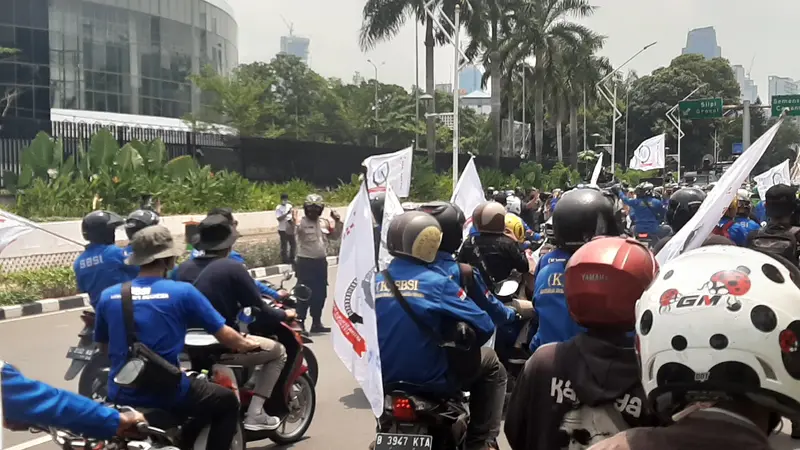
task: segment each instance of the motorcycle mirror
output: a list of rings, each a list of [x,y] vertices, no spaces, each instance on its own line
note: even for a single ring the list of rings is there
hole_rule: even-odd
[[[295,274],[291,271],[285,271],[283,275],[283,280],[290,280],[294,275]]]
[[[509,297],[513,295],[518,291],[519,287],[519,282],[515,280],[508,279],[501,282],[499,287],[497,288],[496,295],[500,297]]]

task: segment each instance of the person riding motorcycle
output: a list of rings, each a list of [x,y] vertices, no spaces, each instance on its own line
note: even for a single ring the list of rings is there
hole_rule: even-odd
[[[749,249],[731,246],[711,246],[693,250],[678,256],[661,267],[660,274],[636,304],[637,342],[642,382],[650,407],[670,426],[655,428],[635,428],[620,433],[594,446],[590,450],[693,450],[720,449],[733,450],[772,449],[769,437],[781,423],[781,416],[794,420],[800,419],[800,373],[797,348],[797,319],[800,315],[800,271],[789,263]]]
[[[637,356],[629,336],[636,324],[634,309],[636,303],[656,275],[658,265],[649,250],[632,238],[598,237],[581,247],[568,261],[564,284],[568,309],[576,322],[588,330],[564,342],[539,347],[525,366],[510,399],[505,424],[505,433],[512,450],[563,449],[565,440],[588,446],[591,442],[579,442],[576,431],[561,426],[573,417],[580,405],[596,408],[617,404],[641,406],[645,397],[639,378]],[[627,427],[653,425],[658,422],[645,408],[623,408],[619,411]],[[558,390],[551,389],[554,383],[571,387],[575,395],[558,397]]]
[[[442,237],[441,229],[436,219],[425,212],[411,211],[395,217],[387,230],[387,249],[395,257],[386,269],[375,276],[375,305],[383,384],[387,386],[400,382],[423,386],[424,393],[450,397],[463,390],[469,390],[471,416],[467,432],[466,449],[485,449],[487,445],[496,448],[495,440],[499,434],[502,408],[506,385],[506,372],[492,349],[479,347],[491,337],[494,327],[491,318],[466,296],[465,291],[451,278],[429,267],[436,259]],[[460,340],[458,336],[472,336],[474,340],[468,348],[458,352],[463,358],[450,357],[448,351],[440,345],[445,341]]]
[[[442,239],[434,261],[430,267],[449,277],[466,290],[467,296],[473,300],[479,308],[488,313],[497,327],[501,326],[516,320],[517,315],[513,309],[506,306],[495,297],[486,285],[478,270],[471,266],[459,264],[454,257],[462,243],[465,218],[463,211],[456,205],[451,203],[438,201],[424,204],[418,207],[418,210],[432,215],[437,221],[442,232]]]
[[[725,237],[731,240],[738,246],[746,246],[748,237],[750,232],[746,226],[740,223],[735,220],[739,207],[739,195],[737,194],[732,201],[716,227],[712,231],[713,234]]]
[[[737,192],[737,209],[734,221],[745,229],[748,235],[753,232],[757,231],[761,228],[760,224],[751,218],[752,209],[752,205],[750,192],[745,189],[739,189]]]
[[[258,322],[260,327],[272,328],[279,325],[281,321],[289,321],[297,317],[293,310],[282,310],[269,307],[265,304],[245,267],[228,256],[238,236],[226,217],[219,215],[212,215],[205,218],[198,226],[198,232],[193,243],[194,247],[204,251],[204,255],[184,262],[176,269],[178,280],[191,283],[204,295],[208,298],[211,304],[225,319],[227,325],[233,327],[237,325],[236,318],[240,310],[246,307],[253,307],[259,318]],[[244,424],[245,430],[273,430],[280,425],[280,419],[266,414],[263,410],[264,403],[271,395],[287,359],[287,354],[283,345],[266,337],[250,336],[253,340],[259,344],[260,352],[249,355],[232,355],[226,362],[248,366],[261,366],[261,370],[257,371],[255,377],[255,395],[248,409]]]
[[[534,305],[538,314],[539,326],[530,344],[530,352],[535,352],[537,348],[548,343],[565,341],[573,337],[584,329],[574,321],[568,310],[564,288],[564,277],[567,261],[581,246],[596,236],[619,236],[621,231],[617,229],[612,203],[600,192],[593,189],[577,189],[566,192],[559,201],[559,207],[553,215],[554,249],[539,260],[535,271],[534,294]]]
[[[140,267],[139,276],[129,282],[116,285],[104,290],[96,307],[94,337],[103,352],[107,352],[111,362],[108,384],[108,397],[111,402],[136,407],[161,409],[179,418],[192,418],[192,423],[201,428],[210,424],[207,446],[208,450],[229,449],[237,430],[239,421],[239,399],[230,389],[204,380],[189,378],[182,372],[174,385],[146,383],[136,387],[121,383],[117,377],[125,366],[130,366],[129,343],[123,304],[125,295],[130,295],[135,330],[132,330],[138,342],[173,366],[179,366],[179,355],[183,349],[187,327],[201,327],[216,338],[221,344],[238,352],[246,353],[260,348],[259,343],[227,326],[224,319],[199,290],[190,284],[178,282],[164,278],[183,250],[176,246],[168,229],[160,224],[143,229],[135,234],[131,243],[133,252],[126,260],[127,264]]]
[[[136,411],[121,412],[85,397],[71,392],[55,388],[47,384],[26,377],[13,366],[0,360],[0,390],[2,394],[2,414],[0,418],[7,429],[22,430],[32,427],[65,429],[89,437],[99,439],[109,439],[115,436],[125,436],[136,432],[136,426],[145,420],[144,416]]]
[[[671,235],[662,238],[653,246],[653,252],[657,254],[669,241],[673,235],[682,229],[696,213],[707,195],[700,188],[687,187],[674,192],[669,199],[665,220],[670,227],[672,231]]]
[[[128,245],[124,249],[124,253],[127,258],[132,252],[130,244],[134,234],[144,228],[159,224],[160,218],[158,214],[153,211],[146,209],[138,209],[129,214],[125,220],[124,228],[129,241]]]
[[[473,212],[473,223],[479,234],[475,236],[470,236],[463,244],[458,256],[458,261],[468,264],[479,269],[489,288],[493,290],[496,284],[508,278],[513,270],[523,274],[529,270],[529,264],[526,257],[515,240],[505,234],[505,208],[499,203],[490,201],[478,205]]]
[[[73,264],[73,268],[76,278],[78,291],[88,295],[91,306],[95,307],[103,290],[113,285],[131,280],[138,275],[138,268],[125,264],[125,253],[123,249],[115,245],[115,230],[124,223],[122,217],[112,212],[106,211],[93,211],[84,217],[81,224],[83,238],[89,243]]]
[[[655,238],[661,231],[660,226],[663,221],[664,212],[664,208],[661,200],[653,197],[653,184],[648,182],[643,182],[638,185],[635,190],[636,198],[630,198],[618,187],[614,188],[615,192],[619,197],[630,209],[630,216],[633,223],[633,228],[634,236],[638,236],[641,234],[647,234]]]

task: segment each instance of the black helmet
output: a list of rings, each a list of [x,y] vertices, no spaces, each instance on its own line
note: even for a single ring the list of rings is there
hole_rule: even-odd
[[[429,214],[419,211],[410,211],[395,217],[392,221],[387,232],[387,249],[390,254],[397,257],[407,257],[425,263],[434,262],[442,237],[441,229],[436,219]]]
[[[385,192],[379,192],[370,198],[370,207],[375,221],[379,224],[382,222],[384,213],[385,196]]]
[[[643,182],[636,186],[635,191],[638,198],[645,197],[653,197],[654,185],[649,182]]]
[[[440,226],[443,235],[439,249],[444,252],[451,253],[455,253],[461,245],[463,238],[463,231],[466,220],[464,213],[457,205],[451,203],[439,201],[436,201],[420,205],[417,210],[430,214],[436,219]]]
[[[701,189],[695,188],[687,187],[676,191],[670,196],[666,216],[666,223],[676,232],[680,230],[695,214],[706,197],[706,195]]]
[[[124,223],[124,219],[115,213],[107,211],[98,210],[90,213],[85,216],[82,221],[81,226],[83,238],[87,241],[93,244],[100,244],[109,245],[115,243],[115,230]]]
[[[574,251],[596,236],[618,236],[619,232],[615,219],[613,205],[600,191],[592,189],[576,189],[567,192],[561,197],[552,216],[553,222],[554,241],[557,247],[570,251]]]
[[[140,209],[129,214],[125,221],[125,230],[129,240],[132,239],[134,234],[144,228],[159,224],[160,218],[154,211]]]
[[[493,195],[493,200],[498,203],[499,203],[504,206],[508,205],[507,204],[507,200],[508,194],[506,191],[502,191]]]

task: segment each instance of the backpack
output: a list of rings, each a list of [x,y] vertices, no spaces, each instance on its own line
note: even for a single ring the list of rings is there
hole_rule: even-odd
[[[599,442],[609,438],[631,427],[625,421],[613,402],[593,407],[582,405],[567,412],[563,418],[559,429],[560,439],[560,448],[566,450],[584,450]]]
[[[766,227],[759,230],[752,234],[748,240],[748,247],[768,254],[779,255],[785,258],[797,266],[800,255],[798,248],[798,233],[800,233],[800,227],[794,227],[786,228],[780,225],[767,225]]]
[[[712,231],[712,234],[722,236],[728,239],[731,239],[730,232],[730,228],[735,224],[735,220],[731,220],[722,226],[717,225]]]

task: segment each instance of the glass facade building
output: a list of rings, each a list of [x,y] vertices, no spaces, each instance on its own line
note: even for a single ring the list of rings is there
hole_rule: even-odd
[[[227,73],[238,64],[237,27],[230,7],[222,0],[0,0],[0,47],[14,49],[16,54],[0,56],[0,93],[6,100],[0,112],[8,106],[5,116],[48,120],[51,108],[60,108],[172,117],[178,118],[200,108],[200,93],[186,78],[208,64],[220,73]]]

